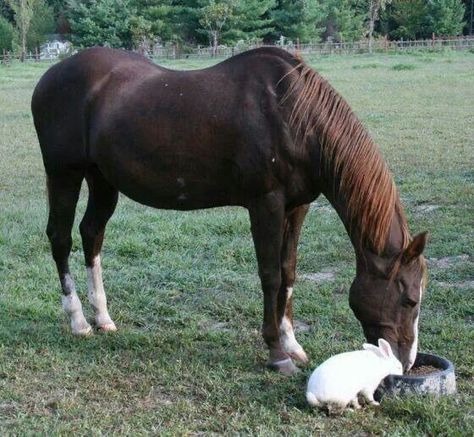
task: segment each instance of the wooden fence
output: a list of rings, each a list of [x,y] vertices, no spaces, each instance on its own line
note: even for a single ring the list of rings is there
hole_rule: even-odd
[[[387,39],[380,39],[373,41],[372,50],[376,53],[408,52],[421,50],[438,51],[445,49],[458,50],[474,49],[474,36],[467,36],[463,37],[443,38],[435,37],[423,40],[407,40],[391,41]],[[226,58],[247,50],[258,47],[258,45],[244,45],[233,47],[219,46],[214,54],[212,47],[181,48],[178,44],[164,47],[157,47],[149,51],[141,51],[147,56],[154,59],[168,59],[201,58],[206,59],[214,57]],[[369,44],[367,40],[353,42],[329,42],[310,44],[294,44],[279,46],[291,52],[297,52],[304,55],[358,54],[369,53]],[[37,50],[26,54],[24,62],[56,62],[60,56],[45,56]],[[0,55],[0,64],[6,64],[20,60],[20,56],[4,51]]]
[[[459,50],[474,49],[474,36],[465,36],[467,37],[445,38],[435,38],[424,40],[409,40],[391,41],[387,39],[381,39],[373,41],[372,48],[373,52],[407,52],[421,50],[439,51],[445,49]],[[148,55],[156,59],[204,58],[218,57],[222,58],[226,58],[247,50],[257,47],[257,45],[247,45],[249,46],[233,47],[219,46],[216,53],[214,54],[212,47],[200,47],[184,50],[178,46],[162,47],[156,48]],[[294,44],[282,46],[281,47],[291,52],[297,52],[304,55],[358,54],[364,54],[369,53],[369,44],[367,40],[362,41],[337,43],[331,42],[308,44]]]

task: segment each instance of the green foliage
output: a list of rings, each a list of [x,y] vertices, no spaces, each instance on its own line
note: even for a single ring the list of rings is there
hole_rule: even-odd
[[[321,34],[324,29],[319,23],[323,22],[325,15],[324,9],[320,2],[308,0],[277,0],[277,7],[270,12],[270,15],[273,20],[275,28],[274,36],[278,38],[282,36],[294,41],[299,38],[301,42],[307,42],[313,40],[319,40]]]
[[[241,39],[248,40],[259,38],[267,34],[274,29],[271,26],[272,21],[268,15],[270,9],[275,6],[274,0],[233,0],[227,1],[217,0],[198,0],[199,9],[197,11],[201,28],[197,32],[207,34],[211,44],[215,47],[220,43],[234,43]]]
[[[0,53],[4,50],[8,50],[8,51],[12,50],[12,44],[15,34],[13,26],[6,18],[0,16]]]
[[[96,45],[113,47],[118,48],[122,47],[127,48],[132,48],[132,32],[130,26],[130,18],[132,11],[130,0],[70,0],[69,4],[68,15],[72,32],[71,39],[73,43],[80,47],[88,47]]]
[[[13,22],[14,20],[14,14],[8,3],[8,0],[0,0],[0,16],[6,18],[8,21]]]
[[[28,2],[24,2],[15,0],[7,0],[3,3],[4,11],[10,10],[15,14],[13,15],[18,31],[17,33],[9,22],[0,16],[1,23],[0,26],[0,50],[3,48],[11,49],[21,47],[23,43],[22,39],[24,38],[25,50],[33,50],[46,40],[48,34],[54,32],[55,28],[53,9],[42,0],[36,0]]]
[[[51,7],[44,3],[40,2],[35,6],[31,23],[26,42],[28,50],[32,50],[42,44],[47,38],[48,34],[54,33],[55,27],[54,13],[52,7]]]
[[[14,13],[9,4],[21,2],[41,4],[41,12],[33,14],[31,35],[26,37],[19,32],[28,47],[38,44],[53,27],[51,17],[52,13],[59,33],[70,33],[70,39],[78,46],[102,45],[131,48],[154,43],[204,44],[209,43],[215,47],[219,44],[233,44],[261,40],[274,43],[282,38],[286,41],[312,42],[331,37],[336,41],[359,40],[367,36],[371,39],[378,34],[388,35],[393,39],[410,39],[430,37],[433,31],[438,35],[451,35],[461,33],[468,13],[461,0],[246,0],[13,0],[0,0],[0,14],[12,22]],[[471,0],[463,0],[466,5]]]
[[[463,3],[459,0],[431,0],[429,3],[429,12],[431,28],[436,35],[445,36],[452,36],[461,34],[465,23],[463,21],[465,10]]]
[[[131,26],[134,39],[136,38],[137,30],[141,29],[138,33],[142,33],[144,37],[158,40],[162,42],[172,42],[181,41],[183,38],[186,19],[185,15],[191,15],[195,14],[193,8],[187,8],[183,5],[190,2],[167,0],[132,0],[131,4],[134,10],[135,16],[131,17]]]
[[[33,17],[36,11],[44,6],[44,0],[7,0],[8,6],[13,10],[15,23],[18,30],[18,44],[20,48],[21,60],[24,61],[26,55],[28,39],[31,34],[31,26]]]
[[[47,5],[51,7],[52,8],[55,15],[56,16],[60,14],[60,13],[64,13],[68,6],[68,0],[46,0]]]
[[[386,31],[392,39],[410,39],[425,38],[430,36],[430,28],[429,23],[428,8],[426,0],[414,0],[410,1],[400,0],[395,0],[383,15],[383,20],[385,24]]]
[[[252,40],[260,38],[265,35],[274,30],[272,20],[269,16],[269,11],[276,6],[275,0],[240,0],[235,4],[234,13],[230,21],[230,28],[224,36],[227,41],[234,42],[240,39],[245,40]]]
[[[412,39],[429,38],[433,32],[439,36],[453,36],[461,33],[464,25],[463,19],[465,10],[464,6],[460,0],[413,0],[408,2],[404,0],[394,0],[392,5],[387,10],[383,17],[383,23],[382,27],[389,36],[394,39]]]
[[[235,12],[236,5],[235,1],[202,0],[198,2],[201,6],[198,13],[199,15],[199,23],[202,27],[202,31],[207,33],[209,37],[209,42],[216,48],[220,40],[220,38],[224,30],[224,26],[226,26]]]
[[[357,40],[362,38],[364,34],[364,27],[367,13],[364,2],[353,0],[326,0],[324,3],[326,29],[325,34],[326,37],[331,36],[337,41]]]

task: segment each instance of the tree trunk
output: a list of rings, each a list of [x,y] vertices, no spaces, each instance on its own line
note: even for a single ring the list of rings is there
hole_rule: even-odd
[[[377,1],[371,0],[370,4],[369,17],[369,29],[368,33],[369,41],[368,43],[369,53],[372,54],[373,48],[373,34],[375,25],[375,21],[377,17],[378,8],[378,4]]]
[[[213,45],[213,56],[214,58],[217,54],[218,40],[218,32],[216,31],[212,31]]]
[[[21,62],[24,62],[26,57],[26,30],[24,26],[22,29],[22,41],[21,54],[20,58]]]
[[[369,34],[368,32],[369,41],[368,43],[369,53],[372,54],[373,48],[372,50],[373,42],[373,36],[374,26],[374,22],[371,18],[369,25]]]

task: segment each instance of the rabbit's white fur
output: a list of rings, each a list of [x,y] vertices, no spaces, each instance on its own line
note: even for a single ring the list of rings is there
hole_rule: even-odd
[[[317,367],[310,377],[308,383],[306,397],[309,404],[313,406],[343,409],[349,405],[355,408],[360,408],[358,401],[358,394],[362,395],[371,405],[379,405],[372,397],[381,380],[390,374],[403,375],[403,368],[401,363],[394,355],[388,342],[383,339],[378,339],[378,347],[370,344],[364,344],[362,350],[338,354],[330,358]]]

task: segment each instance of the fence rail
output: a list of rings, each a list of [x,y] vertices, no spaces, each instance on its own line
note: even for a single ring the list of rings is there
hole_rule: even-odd
[[[461,50],[474,49],[474,36],[467,36],[463,37],[443,38],[435,37],[423,40],[407,40],[391,41],[387,39],[380,39],[373,42],[372,48],[373,52],[391,53],[396,52],[407,52],[421,50],[439,51],[444,49]],[[215,52],[212,47],[182,48],[178,45],[163,47],[157,47],[152,50],[142,50],[141,52],[151,58],[156,59],[210,58],[215,57],[226,58],[247,50],[262,46],[260,45],[244,45],[232,47],[219,46]],[[364,54],[370,52],[368,40],[353,42],[329,42],[310,44],[291,44],[283,46],[277,46],[292,52],[297,52],[304,55],[356,54]],[[24,62],[54,62],[67,55],[36,52],[29,52],[24,58]],[[0,55],[0,64],[6,64],[20,60],[20,56],[4,51]]]
[[[406,52],[418,50],[432,50],[434,51],[446,49],[461,50],[474,49],[474,36],[466,36],[468,37],[450,38],[435,38],[424,40],[408,40],[392,41],[385,39],[377,40],[373,42],[372,49],[375,52]],[[199,47],[189,50],[182,50],[179,46],[163,47],[159,47],[148,53],[152,58],[161,59],[200,58],[221,57],[226,58],[247,50],[258,47],[256,44],[242,47],[228,47],[220,46],[215,53],[211,47]],[[335,43],[331,42],[308,44],[295,44],[279,46],[291,52],[297,52],[304,55],[354,54],[360,54],[369,53],[369,42],[365,41]]]

